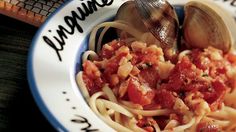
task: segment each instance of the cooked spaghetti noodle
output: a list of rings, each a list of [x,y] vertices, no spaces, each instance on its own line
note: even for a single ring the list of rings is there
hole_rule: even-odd
[[[196,131],[200,132],[209,131],[236,131],[236,102],[236,94],[235,90],[236,84],[236,55],[231,53],[223,54],[220,50],[210,47],[203,49],[190,49],[180,52],[176,60],[172,62],[165,60],[164,53],[157,43],[149,43],[154,41],[150,41],[150,35],[144,34],[121,21],[115,21],[113,22],[105,22],[95,27],[91,34],[89,47],[89,51],[85,52],[83,58],[83,70],[77,74],[77,81],[80,88],[92,110],[106,123],[116,130],[121,132],[142,131],[154,132],[165,131],[173,131],[177,132],[186,131]],[[118,39],[101,46],[102,39],[105,33],[110,27],[116,28],[129,35],[125,35]],[[104,28],[98,41],[98,45],[95,46],[95,37],[99,28]],[[94,53],[96,47],[98,47],[98,54]]]

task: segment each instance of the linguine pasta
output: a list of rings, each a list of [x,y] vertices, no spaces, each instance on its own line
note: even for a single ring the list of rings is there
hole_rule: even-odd
[[[236,98],[236,93],[234,90],[236,86],[236,57],[233,53],[223,54],[220,50],[210,47],[203,49],[187,49],[180,52],[174,61],[165,60],[164,54],[162,50],[155,41],[150,41],[150,35],[141,33],[124,22],[120,21],[106,22],[96,26],[91,34],[89,46],[89,51],[84,52],[83,61],[83,70],[77,74],[77,82],[84,96],[92,110],[106,123],[116,130],[122,132],[137,132],[146,131],[150,132],[169,131],[179,132],[186,131],[236,131],[236,104],[234,101]],[[105,33],[110,27],[120,29],[123,33],[127,33],[130,35],[124,35],[117,39],[102,46],[102,40]],[[99,28],[103,28],[97,43],[97,49],[95,49],[95,37]],[[100,51],[95,54],[95,50]]]

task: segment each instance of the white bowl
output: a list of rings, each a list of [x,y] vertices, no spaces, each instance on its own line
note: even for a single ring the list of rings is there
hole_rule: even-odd
[[[84,131],[88,130],[107,131],[111,132],[115,131],[96,116],[85,101],[76,83],[75,76],[81,65],[81,55],[87,48],[88,37],[91,30],[97,24],[110,19],[115,15],[117,10],[121,4],[125,2],[125,0],[69,0],[55,12],[52,14],[38,31],[32,42],[28,60],[28,78],[32,93],[40,109],[54,127],[59,131]],[[235,15],[236,11],[235,7],[231,6],[230,2],[226,2],[222,1],[215,1],[220,5]],[[170,3],[174,5],[183,5],[187,0],[169,0]],[[97,8],[90,8],[90,12],[84,10],[89,7],[88,3],[96,5]],[[183,14],[180,7],[178,12]]]

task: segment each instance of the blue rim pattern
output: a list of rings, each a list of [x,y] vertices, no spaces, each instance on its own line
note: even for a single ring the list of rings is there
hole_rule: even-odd
[[[73,0],[69,0],[67,1],[59,7],[58,6],[57,10],[52,13],[43,24],[39,29],[35,35],[31,43],[31,45],[29,49],[28,55],[27,66],[27,75],[28,81],[32,95],[33,95],[34,99],[40,110],[53,127],[57,130],[61,132],[61,131],[65,132],[68,131],[56,118],[49,110],[45,104],[44,100],[42,98],[39,93],[38,88],[35,81],[33,66],[33,55],[35,48],[36,42],[38,39],[39,34],[40,34],[49,21],[60,11]]]

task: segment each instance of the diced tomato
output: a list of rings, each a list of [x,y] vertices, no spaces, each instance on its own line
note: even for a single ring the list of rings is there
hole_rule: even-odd
[[[145,47],[144,55],[142,59],[143,63],[149,63],[153,65],[157,65],[159,60],[159,56],[162,56],[163,54],[161,50],[160,50],[155,46],[150,46],[146,48]]]
[[[162,107],[163,108],[172,108],[174,105],[176,99],[172,93],[173,92],[168,91],[164,89],[159,89],[161,90],[156,90],[155,100],[158,105],[159,103]]]
[[[192,52],[192,61],[196,66],[196,67],[200,69],[205,70],[209,68],[210,62],[209,58],[208,58],[203,55],[201,50],[199,49],[194,49]]]
[[[143,54],[140,52],[134,52],[136,53],[131,53],[132,57],[133,56],[131,60],[132,65],[135,65],[141,62],[142,62]]]
[[[230,53],[226,55],[227,60],[232,63],[236,63],[236,54]]]
[[[128,88],[128,96],[130,100],[134,103],[135,103],[139,104],[143,106],[146,105],[151,104],[152,101],[155,95],[154,91],[150,88],[146,88],[147,86],[144,87],[140,85],[142,84],[137,80],[139,79],[133,78],[131,77],[129,81]]]
[[[213,82],[212,81],[212,85],[216,92],[219,94],[224,93],[222,92],[226,91],[226,87],[221,81],[217,80]]]
[[[119,65],[119,61],[121,61],[117,58],[115,58],[113,59],[108,61],[107,66],[105,70],[105,73],[115,74],[117,72]]]
[[[183,70],[187,69],[191,69],[192,65],[192,63],[188,57],[183,57],[180,62],[176,64],[176,70],[182,71]]]
[[[160,57],[162,53],[159,50],[153,49],[149,47],[149,49],[148,47],[144,53],[139,51],[140,52],[136,52],[132,54],[133,58],[132,58],[131,62],[133,65],[137,64],[141,62],[145,64],[146,63],[152,64],[156,65],[157,64],[159,60],[159,55]]]
[[[94,79],[95,79],[101,76],[101,74],[98,68],[95,64],[88,60],[89,61],[85,61],[83,64],[83,69],[85,73],[89,78]]]
[[[115,51],[125,44],[125,43],[121,41],[114,40],[109,43],[108,44],[111,48],[112,49],[108,49],[104,47],[102,48],[100,53],[99,54],[100,57],[103,58],[110,59],[115,53]]]
[[[222,79],[226,77],[227,68],[226,70],[225,62],[221,61],[214,61],[216,62],[212,62],[211,65],[210,67],[209,65],[209,75],[214,78],[218,78],[216,77],[221,76],[221,80]]]
[[[195,92],[201,90],[205,91],[206,90],[210,87],[210,82],[203,80],[195,80],[197,81],[192,81],[192,82],[186,85],[184,89],[186,90],[184,91],[188,91]]]
[[[176,75],[173,74],[171,78],[170,78],[168,83],[164,84],[161,85],[162,89],[163,88],[171,91],[180,92],[183,87],[182,88],[183,82],[180,77],[180,74],[176,74]]]
[[[200,122],[197,126],[197,132],[217,132],[221,131],[220,127],[218,125],[212,124],[208,122]]]
[[[101,88],[103,84],[103,82],[101,78],[101,73],[95,64],[90,61],[85,61],[83,64],[83,70],[84,68],[83,76],[83,80],[85,83],[87,87],[89,92],[91,95],[96,92],[101,90]]]
[[[87,76],[84,72],[83,75],[83,80],[85,84],[88,89],[90,95],[92,95],[97,92],[100,91],[101,91],[101,89],[103,85],[103,80],[102,82],[101,78],[93,79],[89,78],[89,76]]]
[[[116,74],[119,67],[119,63],[123,56],[124,57],[128,54],[126,53],[122,53],[108,60],[105,71],[104,70],[104,74],[107,74],[105,75],[107,78],[107,80],[111,80],[109,79],[112,74]]]
[[[216,91],[217,97],[217,98],[214,103],[211,104],[210,107],[213,111],[217,110],[221,105],[225,96],[227,88],[223,83],[219,81],[216,81],[212,83],[212,85],[215,91]]]
[[[151,67],[143,70],[141,70],[141,71],[139,75],[140,75],[139,77],[140,79],[138,80],[142,80],[146,83],[148,83],[151,88],[156,88],[157,84],[160,79],[158,72],[155,68]]]
[[[184,57],[180,62],[176,64],[176,65],[170,74],[168,83],[166,84],[164,84],[166,89],[170,91],[172,91],[179,92],[184,90],[187,91],[186,86],[192,82],[192,80],[195,80],[200,74],[200,70],[196,69],[191,62],[187,57]],[[190,90],[192,90],[191,88]]]
[[[110,88],[111,87],[115,86],[110,84],[112,84],[112,81],[111,76],[115,74],[117,74],[117,73],[119,66],[120,61],[123,57],[127,56],[128,53],[126,53],[120,52],[119,54],[111,58],[107,61],[106,68],[105,67],[104,71],[102,75],[102,78],[105,82],[109,83]]]
[[[83,75],[83,80],[86,85],[86,86],[88,89],[88,91],[92,91],[90,90],[93,89],[94,85],[93,80],[88,77],[84,72]]]
[[[111,58],[114,54],[115,53],[114,49],[112,49],[102,48],[101,52],[100,52],[99,56],[101,56],[101,58],[106,58],[107,59]]]
[[[143,63],[156,64],[157,64],[159,60],[158,61],[158,56],[154,54],[145,54],[142,59]]]
[[[113,41],[109,43],[112,48],[113,46],[114,50],[116,50],[123,46],[124,44],[125,46],[125,42],[121,40],[117,41],[118,40],[113,40]]]
[[[213,111],[217,110],[222,103],[223,101],[223,99],[226,93],[226,87],[222,82],[218,81],[214,81],[213,83],[212,81],[212,86],[211,90],[206,92],[202,92],[204,96],[204,98],[210,105],[211,110]]]
[[[227,71],[225,67],[220,67],[216,69],[217,73],[220,74],[226,74]]]
[[[191,61],[187,58],[184,58],[180,63],[175,66],[177,67],[179,74],[180,72],[181,78],[181,80],[182,78],[184,82],[185,80],[186,79],[194,80],[199,76],[200,76],[201,71],[195,67],[194,66]]]

